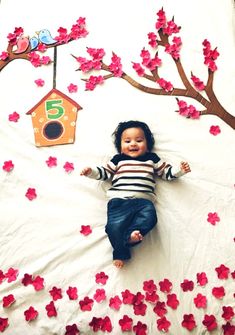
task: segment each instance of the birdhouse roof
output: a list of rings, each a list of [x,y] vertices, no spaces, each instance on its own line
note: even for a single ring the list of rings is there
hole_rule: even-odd
[[[61,97],[72,103],[77,109],[78,110],[82,109],[82,107],[75,101],[57,89],[55,88],[54,88],[46,94],[39,102],[26,113],[27,115],[31,115],[34,111],[36,109],[53,93],[55,93],[59,95]]]

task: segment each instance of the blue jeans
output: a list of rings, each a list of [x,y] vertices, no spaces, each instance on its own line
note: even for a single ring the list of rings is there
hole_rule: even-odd
[[[131,258],[130,247],[141,242],[139,242],[129,244],[129,239],[132,232],[136,230],[139,230],[143,237],[145,235],[157,224],[157,216],[155,208],[153,204],[150,200],[138,198],[129,198],[125,199],[119,198],[113,198],[108,202],[107,209],[107,213],[108,217],[107,222],[105,229],[111,244],[113,248],[113,259],[117,259],[124,260]]]

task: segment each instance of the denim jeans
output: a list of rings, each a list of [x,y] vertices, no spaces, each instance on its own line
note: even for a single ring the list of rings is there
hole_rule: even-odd
[[[157,224],[157,216],[156,212],[155,207],[151,201],[146,199],[136,198],[129,198],[125,199],[119,198],[113,198],[108,202],[107,207],[107,213],[108,217],[107,222],[105,229],[111,244],[113,248],[113,259],[118,259],[123,260],[131,258],[130,247],[141,242],[129,243],[129,239],[131,234],[134,230],[139,230],[143,237],[145,235]]]

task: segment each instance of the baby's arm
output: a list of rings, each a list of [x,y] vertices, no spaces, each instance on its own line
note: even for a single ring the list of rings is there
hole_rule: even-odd
[[[90,167],[86,167],[82,169],[80,173],[81,176],[88,176],[92,173],[92,169]]]
[[[180,170],[185,174],[191,172],[190,166],[189,166],[188,162],[183,162],[183,160],[180,164]]]

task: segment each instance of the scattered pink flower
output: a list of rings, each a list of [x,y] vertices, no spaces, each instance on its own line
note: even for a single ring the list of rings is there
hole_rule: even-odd
[[[140,292],[137,292],[135,296],[134,297],[133,301],[133,305],[137,305],[143,302],[145,296]]]
[[[19,274],[19,270],[18,269],[10,268],[9,268],[7,272],[5,274],[5,278],[7,278],[7,282],[9,283],[15,281],[17,278]]]
[[[198,78],[192,74],[191,76],[191,80],[193,81],[195,88],[199,91],[203,91],[205,88],[205,86],[203,82]]]
[[[3,52],[0,54],[0,60],[4,60],[2,61],[7,60],[8,56],[9,58],[9,53],[5,51],[1,51]]]
[[[179,304],[179,300],[177,298],[176,294],[172,293],[173,294],[168,294],[167,297],[167,303],[166,301],[167,306],[168,306],[175,310],[175,308],[176,310]]]
[[[93,59],[94,60],[102,60],[105,55],[105,52],[103,48],[97,48],[99,49],[93,48],[87,48],[87,52]]]
[[[100,284],[105,285],[109,277],[103,272],[99,272],[101,273],[97,273],[95,276],[95,280],[97,284]]]
[[[55,157],[50,156],[46,162],[47,166],[51,168],[52,167],[58,166],[57,165],[57,158]]]
[[[9,121],[14,122],[18,122],[18,121],[20,117],[20,115],[16,112],[11,113],[13,114],[9,114],[8,119]]]
[[[43,289],[44,289],[44,278],[43,278],[40,276],[35,276],[37,277],[33,278],[32,282],[33,288],[34,286],[35,291],[39,291]]]
[[[203,286],[205,286],[208,282],[207,276],[205,272],[201,272],[203,273],[197,273],[197,281],[198,285]]]
[[[162,292],[168,293],[170,292],[172,288],[172,284],[168,279],[164,279],[164,280],[159,282],[160,290]]]
[[[97,318],[98,317],[93,317],[90,323],[89,324],[90,328],[91,326],[93,330],[93,332],[97,332],[101,329],[102,323],[103,321],[101,317]]]
[[[51,301],[50,303],[45,306],[45,308],[47,312],[47,316],[50,317],[55,317],[57,316],[57,312],[54,304],[54,301]]]
[[[157,35],[155,33],[151,32],[147,34],[149,35],[148,36],[149,42],[148,43],[152,48],[156,48],[157,46]]]
[[[214,315],[208,315],[206,314],[203,319],[202,323],[206,328],[209,332],[212,331],[217,328],[218,325],[217,324],[216,319]]]
[[[123,304],[133,304],[135,296],[133,293],[131,293],[127,288],[125,291],[121,292],[121,293],[123,300]]]
[[[229,273],[230,273],[230,269],[223,264],[222,263],[219,267],[215,268],[215,269],[217,273],[218,278],[221,279],[228,279]]]
[[[41,64],[43,65],[47,65],[51,63],[52,61],[50,57],[48,56],[42,56],[40,60]]]
[[[182,116],[183,116],[187,118],[195,119],[199,119],[200,115],[200,113],[193,105],[189,105],[183,100],[179,100],[181,99],[176,98],[179,109],[177,112]]]
[[[94,301],[87,296],[84,299],[79,301],[79,304],[82,311],[91,311],[93,306]]]
[[[3,297],[3,306],[4,308],[9,307],[15,302],[15,298],[13,294],[10,294],[10,295]]]
[[[216,136],[221,133],[221,131],[220,127],[216,125],[217,126],[212,125],[209,130],[209,131],[212,135]]]
[[[184,314],[182,324],[181,322],[182,327],[183,327],[190,331],[194,329],[196,327],[196,323],[194,317],[194,315],[192,314]]]
[[[70,300],[77,300],[78,298],[77,288],[75,287],[73,287],[69,286],[69,287],[66,291],[67,294]]]
[[[170,325],[171,327],[171,322],[168,320],[167,320],[165,316],[157,320],[157,326],[158,330],[164,332],[168,332]]]
[[[194,299],[194,303],[197,308],[206,308],[207,306],[207,300],[206,296],[202,295],[203,294],[198,293],[196,297]]]
[[[122,319],[119,320],[119,324],[121,328],[121,329],[124,333],[126,331],[130,331],[132,330],[133,320],[133,319],[126,315],[124,315]]]
[[[225,290],[223,286],[219,287],[214,287],[212,290],[212,294],[215,298],[220,299],[222,299],[225,295]]]
[[[85,89],[91,91],[92,91],[97,87],[95,86],[100,85],[104,83],[104,77],[100,75],[98,76],[93,76],[91,75],[87,80],[85,85]]]
[[[22,279],[22,281],[21,281],[24,286],[28,286],[28,285],[32,284],[33,280],[32,275],[30,275],[26,273]]]
[[[27,55],[29,60],[34,67],[40,67],[41,65],[40,54],[39,56],[36,52],[32,51],[34,52],[31,52]]]
[[[76,324],[72,324],[74,325],[68,325],[66,326],[66,330],[65,335],[79,335],[80,332]]]
[[[3,166],[2,169],[7,172],[11,172],[13,170],[14,166],[14,163],[13,165],[12,160],[8,160],[10,161],[5,161]]]
[[[231,276],[234,280],[235,278],[235,271],[231,272]],[[1,282],[0,281],[0,283],[1,283]]]
[[[4,318],[0,317],[0,332],[4,332],[7,327],[9,326],[8,319],[9,318]]]
[[[92,229],[91,229],[90,225],[85,225],[87,226],[82,225],[81,228],[80,233],[84,235],[85,236],[86,236],[92,233]]]
[[[65,172],[70,173],[74,170],[74,164],[69,162],[66,162],[63,167],[65,171]]]
[[[62,294],[62,289],[60,288],[58,288],[54,286],[49,292],[54,302],[55,301],[59,299],[62,299],[63,295]]]
[[[135,315],[139,315],[144,316],[146,314],[147,306],[145,303],[142,302],[138,304],[134,304],[133,307],[134,313]]]
[[[159,317],[163,317],[167,312],[166,306],[165,302],[162,302],[158,301],[153,309],[154,313],[156,313]]]
[[[231,325],[228,321],[225,325],[222,325],[223,333],[223,335],[234,335],[235,333],[235,325]]]
[[[153,293],[157,289],[156,285],[153,280],[147,280],[149,281],[144,281],[143,284],[143,290],[149,293]]]
[[[78,86],[74,84],[70,83],[71,84],[67,87],[69,92],[70,93],[76,93],[78,89]]]
[[[115,310],[119,310],[121,306],[122,302],[118,295],[115,296],[110,298],[109,303],[109,307]]]
[[[101,318],[93,317],[90,323],[89,324],[91,328],[92,326],[93,331],[96,332],[100,330],[104,332],[106,332],[106,331],[110,333],[112,330],[112,326],[110,318],[107,316],[103,317],[105,318]]]
[[[38,314],[38,311],[33,308],[35,307],[30,306],[28,310],[24,311],[25,319],[25,320],[30,322],[31,321],[37,318]]]
[[[39,87],[43,87],[45,83],[46,82],[42,79],[38,79],[34,80],[35,84]]]
[[[182,289],[184,292],[191,291],[194,289],[194,285],[193,281],[186,279],[184,279],[184,280],[180,285]]]
[[[235,314],[233,310],[233,307],[231,306],[224,306],[222,307],[223,311],[222,316],[226,321],[230,321],[234,316]]]
[[[112,324],[110,318],[107,316],[105,316],[102,320],[101,329],[103,332],[107,332],[106,331],[110,333],[111,331],[112,333],[112,327],[113,329]]]
[[[29,200],[31,201],[35,199],[37,196],[35,188],[28,188],[28,189],[25,195],[28,199]]]
[[[93,297],[95,301],[99,303],[105,300],[106,298],[106,294],[104,289],[97,289]]]
[[[152,303],[156,303],[159,299],[159,296],[158,295],[155,291],[151,293],[146,292],[145,296],[145,300],[148,302]]]
[[[5,280],[5,276],[2,270],[0,270],[0,284],[3,284],[1,283]]]
[[[220,218],[216,212],[212,213],[211,211],[209,214],[208,212],[208,216],[207,221],[213,225],[214,225],[221,220],[220,219]]]
[[[133,330],[135,334],[136,335],[147,335],[147,325],[143,323],[140,321],[138,321],[136,325],[133,326]]]

